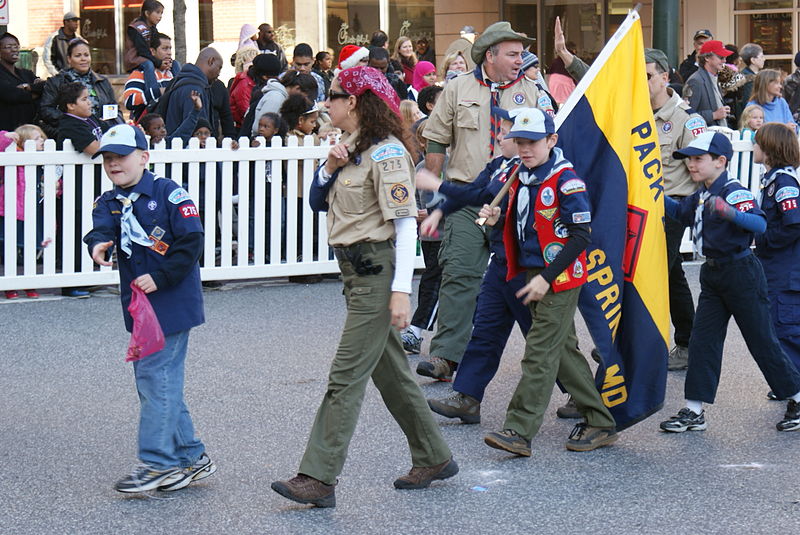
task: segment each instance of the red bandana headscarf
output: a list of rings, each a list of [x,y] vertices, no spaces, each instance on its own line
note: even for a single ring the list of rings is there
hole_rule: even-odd
[[[401,117],[399,106],[399,97],[388,81],[385,75],[380,71],[374,68],[366,66],[358,66],[341,71],[338,75],[339,82],[343,90],[347,93],[356,96],[362,95],[365,91],[370,90],[388,105],[391,110],[399,117]]]

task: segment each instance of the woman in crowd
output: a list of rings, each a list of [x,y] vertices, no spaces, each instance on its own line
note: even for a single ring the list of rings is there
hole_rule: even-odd
[[[468,68],[466,59],[461,51],[456,51],[456,52],[447,56],[444,61],[442,71],[442,78],[445,82],[460,74],[467,72]]]
[[[391,57],[391,63],[395,72],[399,74],[402,73],[403,79],[406,84],[411,85],[413,81],[413,77],[414,69],[418,61],[414,52],[412,40],[405,36],[400,36],[396,42],[394,53]]]
[[[763,108],[764,118],[764,123],[775,122],[786,124],[790,129],[795,130],[797,125],[795,123],[786,101],[782,96],[782,90],[781,75],[779,71],[772,69],[763,69],[756,76],[753,88],[753,93],[749,102],[747,102],[747,106],[757,104]]]
[[[37,115],[41,95],[44,88],[44,81],[40,80],[32,71],[14,66],[19,59],[20,44],[17,37],[9,33],[0,34],[0,130],[11,131],[23,124],[32,123]]]
[[[246,71],[252,63],[253,59],[259,54],[259,50],[256,41],[260,31],[254,26],[250,24],[245,24],[241,27],[239,45],[235,55],[234,63],[235,73],[241,73]]]
[[[437,78],[436,68],[434,64],[426,61],[420,61],[415,66],[411,89],[409,89],[409,99],[416,101],[419,93],[423,88],[436,84]]]

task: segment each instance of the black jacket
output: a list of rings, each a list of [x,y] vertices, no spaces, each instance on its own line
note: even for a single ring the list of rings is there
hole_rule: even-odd
[[[64,71],[46,80],[42,96],[39,111],[42,127],[49,138],[56,139],[58,135],[58,125],[63,112],[57,108],[57,97],[60,87],[69,81]],[[113,88],[106,78],[91,71],[94,87],[100,105],[117,104]],[[117,121],[105,121],[110,125],[124,123],[121,113],[118,113]],[[95,112],[100,113],[100,109]]]
[[[0,130],[12,131],[22,124],[34,123],[38,114],[40,98],[44,88],[45,82],[37,79],[33,72],[27,69],[15,68],[14,74],[4,67],[0,67]],[[16,87],[24,83],[31,85],[31,90],[20,89]]]
[[[217,132],[221,133],[222,137],[229,137],[234,139],[238,139],[238,132],[235,127],[230,106],[230,97],[227,89],[224,83],[216,79],[211,85],[211,95],[218,122],[215,126]]]

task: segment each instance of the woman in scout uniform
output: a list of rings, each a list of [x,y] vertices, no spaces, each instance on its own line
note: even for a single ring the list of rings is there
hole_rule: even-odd
[[[413,172],[414,167],[399,118],[399,100],[383,74],[374,68],[359,66],[341,71],[332,82],[326,103],[333,125],[345,131],[343,142],[333,147],[325,164],[317,170],[310,194],[310,204],[315,211],[327,211],[329,243],[334,249],[341,269],[348,312],[342,337],[331,367],[327,392],[319,409],[297,476],[289,480],[273,482],[272,489],[293,501],[324,507],[335,507],[335,486],[345,460],[368,380],[371,376],[389,410],[407,437],[412,457],[412,471],[393,482],[398,489],[426,488],[433,480],[449,478],[458,472],[458,467],[431,414],[424,397],[409,370],[398,332],[409,325],[411,283],[416,235]]]

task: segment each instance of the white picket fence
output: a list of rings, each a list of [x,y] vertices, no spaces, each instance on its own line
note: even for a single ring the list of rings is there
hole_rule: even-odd
[[[184,149],[180,140],[175,140],[171,149],[160,147],[150,152],[150,162],[156,175],[167,176],[179,184],[186,183],[203,216],[205,240],[201,269],[202,280],[234,280],[338,272],[338,266],[327,244],[327,229],[324,214],[314,214],[306,201],[315,168],[328,152],[328,146],[314,146],[310,136],[302,146],[292,136],[284,147],[276,137],[269,146],[251,148],[246,138],[240,139],[240,149],[233,151],[227,138],[218,149],[212,138],[202,150],[194,137]],[[116,269],[95,266],[80,238],[92,228],[91,211],[94,198],[113,187],[102,169],[101,159],[93,160],[75,151],[70,145],[58,152],[53,140],[48,140],[43,151],[37,152],[32,142],[27,143],[24,151],[16,151],[13,144],[0,155],[0,165],[4,170],[5,200],[4,237],[0,270],[0,290],[118,284]],[[754,192],[758,194],[761,166],[752,162],[752,143],[737,132],[725,131],[733,140],[735,154],[729,170]],[[16,189],[17,165],[24,168],[26,188],[24,196],[25,212],[21,266],[17,260]],[[688,231],[680,250],[692,252],[691,240]],[[253,248],[249,249],[251,204],[253,213]],[[271,161],[271,179],[267,180],[266,163]],[[424,267],[423,259],[418,255],[415,266]]]

